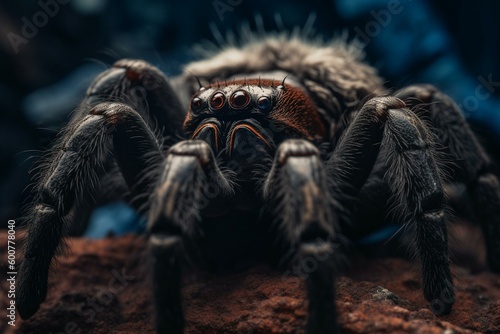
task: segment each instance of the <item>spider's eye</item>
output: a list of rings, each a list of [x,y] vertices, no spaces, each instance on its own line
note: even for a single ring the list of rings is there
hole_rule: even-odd
[[[216,110],[220,109],[224,106],[225,102],[225,96],[223,93],[219,92],[216,92],[212,97],[210,101],[210,105],[212,109]]]
[[[257,102],[258,108],[263,111],[267,110],[271,105],[271,101],[269,97],[265,96],[263,96],[259,98]]]
[[[202,99],[198,97],[196,97],[192,99],[191,103],[191,107],[193,111],[196,111],[200,109],[202,105]]]
[[[237,109],[242,109],[246,107],[249,103],[250,101],[250,97],[249,95],[246,91],[241,90],[234,92],[231,96],[229,102],[232,108]]]

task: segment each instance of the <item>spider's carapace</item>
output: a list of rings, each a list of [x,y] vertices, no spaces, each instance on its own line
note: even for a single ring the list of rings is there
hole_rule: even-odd
[[[188,136],[193,139],[201,139],[209,143],[215,153],[225,148],[228,156],[234,159],[242,158],[240,153],[245,152],[245,145],[252,144],[256,150],[266,150],[272,153],[283,140],[294,138],[307,138],[308,140],[320,142],[326,139],[327,135],[325,124],[307,93],[300,88],[284,82],[280,83],[270,79],[247,79],[211,85],[207,88],[203,87],[192,97],[188,114],[184,123],[184,127]],[[247,159],[247,165],[253,163]]]

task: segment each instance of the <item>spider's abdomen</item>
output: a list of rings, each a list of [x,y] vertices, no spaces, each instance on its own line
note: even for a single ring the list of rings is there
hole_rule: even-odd
[[[210,145],[216,155],[223,152],[229,163],[238,164],[240,169],[248,169],[262,161],[263,156],[273,156],[276,146],[284,140],[292,138],[303,138],[311,141],[320,142],[326,139],[326,131],[324,123],[308,95],[299,88],[289,84],[284,83],[277,85],[271,80],[262,79],[236,80],[235,81],[203,88],[192,97],[190,109],[184,124],[185,131],[190,138],[204,140]]]

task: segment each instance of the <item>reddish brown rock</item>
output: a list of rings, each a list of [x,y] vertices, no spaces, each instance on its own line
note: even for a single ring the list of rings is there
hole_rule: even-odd
[[[1,329],[5,333],[80,333],[135,333],[153,333],[153,328],[150,319],[152,312],[149,282],[146,276],[147,266],[144,260],[144,240],[136,235],[94,241],[83,239],[74,239],[70,241],[71,254],[61,259],[53,271],[52,284],[47,300],[33,318],[23,321],[18,317],[15,328],[7,325],[5,315],[0,318]],[[413,333],[417,334],[438,333],[452,334],[481,332],[486,333],[500,333],[500,276],[486,271],[471,275],[461,267],[454,267],[457,289],[457,301],[451,314],[446,316],[436,316],[430,312],[422,295],[418,272],[412,268],[412,264],[400,259],[353,259],[351,269],[337,283],[337,303],[340,315],[339,320],[345,333]],[[184,290],[187,325],[186,333],[242,333],[301,333],[306,319],[306,304],[303,284],[298,278],[286,277],[265,267],[258,267],[243,273],[220,276],[200,274],[188,278]],[[1,278],[3,291],[6,287],[6,233],[1,233],[0,238],[0,249],[2,256]],[[0,308],[5,312],[8,300],[3,292],[0,301]]]

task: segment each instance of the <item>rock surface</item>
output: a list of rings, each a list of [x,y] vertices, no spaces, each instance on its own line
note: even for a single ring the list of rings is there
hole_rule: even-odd
[[[69,241],[71,252],[67,257],[61,259],[53,271],[52,283],[47,300],[36,315],[24,321],[17,316],[16,327],[8,326],[4,315],[0,318],[0,333],[153,333],[153,328],[150,319],[152,313],[151,296],[144,257],[145,242],[140,236],[108,237],[102,240],[73,239]],[[337,303],[339,311],[339,321],[345,333],[436,333],[452,334],[481,332],[486,333],[500,333],[500,276],[487,271],[471,274],[462,267],[453,266],[457,291],[457,301],[451,315],[435,316],[428,308],[422,294],[418,272],[408,261],[392,258],[369,260],[365,258],[352,259],[351,268],[337,281]],[[238,333],[242,334],[275,333],[302,333],[306,318],[306,305],[303,281],[295,277],[284,277],[280,273],[262,266],[241,273],[219,276],[202,273],[190,276],[186,281],[183,293],[187,324],[186,333]],[[6,235],[3,231],[0,235],[0,246],[2,265],[0,276],[2,289],[0,308],[4,314],[8,303],[6,293]]]

